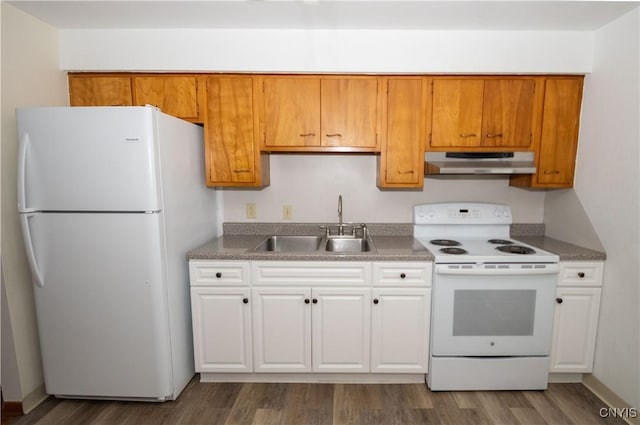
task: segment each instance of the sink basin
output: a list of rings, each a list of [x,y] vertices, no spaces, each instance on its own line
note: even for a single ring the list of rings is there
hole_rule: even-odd
[[[372,250],[372,246],[367,239],[359,238],[332,238],[328,239],[324,250],[337,253],[368,252]]]
[[[252,250],[259,252],[308,252],[317,251],[320,247],[322,239],[322,236],[289,236],[276,235],[268,237]]]

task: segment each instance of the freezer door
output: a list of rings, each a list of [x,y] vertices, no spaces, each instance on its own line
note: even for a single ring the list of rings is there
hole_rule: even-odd
[[[48,107],[16,109],[19,142],[18,187],[19,209],[23,211],[151,211],[161,210],[157,170],[156,118],[158,111],[152,107]]]
[[[170,343],[163,254],[161,239],[162,214],[37,213],[21,215],[29,232],[36,264],[42,280],[34,289],[46,388],[49,394],[65,396],[163,399],[172,394]]]

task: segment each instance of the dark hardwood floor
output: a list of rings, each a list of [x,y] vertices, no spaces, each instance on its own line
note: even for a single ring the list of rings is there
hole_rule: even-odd
[[[599,411],[605,404],[581,384],[550,384],[547,391],[447,392],[430,392],[424,384],[369,384],[365,385],[347,384],[325,384],[199,383],[196,376],[176,401],[163,403],[146,403],[49,399],[27,415],[9,420],[10,425],[82,424],[101,425],[219,424],[223,425],[240,424],[255,425],[288,424],[294,425],[313,424],[409,425],[414,424],[480,425],[555,424],[561,425],[626,424],[621,418],[600,418]]]

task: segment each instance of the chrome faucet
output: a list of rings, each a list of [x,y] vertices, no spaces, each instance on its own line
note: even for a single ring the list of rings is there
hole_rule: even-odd
[[[338,234],[342,236],[343,234],[344,236],[343,217],[342,196],[343,195],[339,195],[338,200],[338,215],[339,219]]]

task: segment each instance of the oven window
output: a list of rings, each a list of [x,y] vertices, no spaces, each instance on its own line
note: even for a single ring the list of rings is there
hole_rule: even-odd
[[[536,290],[465,290],[454,290],[453,336],[526,336],[533,335],[536,297]]]

